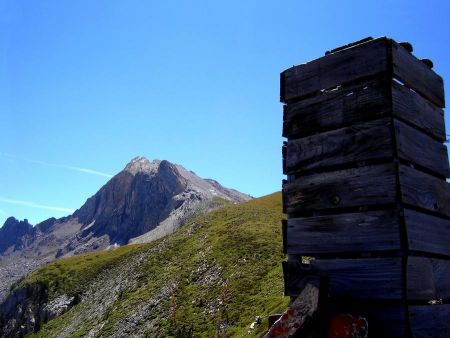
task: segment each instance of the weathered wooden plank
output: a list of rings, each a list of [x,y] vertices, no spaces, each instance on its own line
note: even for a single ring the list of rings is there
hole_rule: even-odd
[[[450,337],[450,304],[439,304],[437,305],[421,305],[409,306],[409,317],[412,335],[413,338],[446,338]]]
[[[285,174],[291,174],[302,171],[370,160],[382,159],[394,156],[394,152],[392,136],[392,118],[385,118],[378,120],[372,121],[302,138],[288,141],[286,153],[286,170]]]
[[[439,107],[445,107],[445,99],[444,94],[443,79],[422,62],[415,57],[403,47],[391,40],[392,42],[392,47],[393,69],[395,76],[408,86],[416,91]]]
[[[397,211],[393,210],[384,210],[382,211],[374,211],[323,216],[292,218],[287,221],[286,248],[288,254],[311,255],[330,253],[369,252],[392,250],[398,250],[401,248],[400,239],[400,219]]]
[[[401,258],[341,259],[314,259],[307,265],[294,261],[283,262],[283,266],[285,286],[285,294],[291,296],[296,296],[300,293],[303,286],[303,279],[310,276],[317,276],[329,279],[329,294],[331,299],[360,300],[400,300],[402,296],[401,269],[402,269]]]
[[[404,86],[392,81],[381,78],[376,80],[369,81],[349,86],[342,86],[334,90],[324,92],[319,95],[283,106],[283,136],[291,139],[310,135],[322,131],[335,129],[378,118],[392,114],[414,125],[443,142],[446,140],[444,117],[443,110],[434,105],[417,93]]]
[[[283,332],[285,337],[304,336],[309,328],[308,325],[314,319],[318,316],[319,306],[319,287],[313,283],[308,283],[297,298],[292,302],[282,316],[270,327],[268,332],[262,338],[274,338],[281,337],[279,332]]]
[[[283,186],[284,206],[287,213],[291,214],[323,209],[330,209],[350,207],[383,204],[396,202],[396,172],[393,164],[379,165],[348,169],[304,176],[292,182],[284,182]]]
[[[337,47],[325,52],[325,56],[326,55],[340,51],[344,49],[350,48],[362,43],[370,41],[374,39],[374,38],[370,36],[360,40],[344,45]]]
[[[422,300],[426,301],[435,300],[450,300],[450,261],[441,259],[415,256],[409,256],[407,264],[407,294],[408,300]]]
[[[426,168],[443,177],[449,177],[449,169],[447,148],[446,146],[414,128],[409,126],[402,122],[395,119],[394,122],[394,126],[396,133],[396,140],[399,157],[408,161],[419,165]]]
[[[305,136],[325,130],[335,129],[359,123],[384,116],[391,112],[391,99],[390,91],[391,81],[380,79],[361,83],[347,87],[343,87],[330,91],[325,91],[320,95],[309,98],[296,103],[283,106],[283,136],[291,139],[293,138]]]
[[[403,203],[407,204],[428,210],[447,216],[450,216],[450,194],[449,185],[445,180],[439,179],[423,172],[404,165],[399,165],[399,174],[401,190],[401,196]]]
[[[387,52],[388,40],[384,37],[366,42],[355,46],[351,48],[342,50],[298,66],[293,67],[281,73],[280,94],[280,100],[287,103],[295,99],[314,93],[323,89],[327,89],[362,78],[388,71],[389,62]]]
[[[450,220],[429,215],[408,209],[404,209],[404,214],[405,224],[407,232],[409,250],[431,253],[450,256]]]
[[[432,135],[442,142],[446,140],[445,124],[444,119],[444,111],[431,103],[415,92],[406,87],[395,82],[392,83],[392,95],[393,115],[403,119],[413,124],[419,128]]]

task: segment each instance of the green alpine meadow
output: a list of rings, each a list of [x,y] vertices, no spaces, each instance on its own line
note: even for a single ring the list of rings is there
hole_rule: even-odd
[[[15,289],[31,288],[39,284],[45,291],[48,306],[61,300],[77,300],[69,302],[67,308],[53,318],[41,324],[38,330],[26,337],[108,337],[131,336],[163,337],[260,336],[267,330],[269,314],[285,311],[289,298],[283,296],[281,263],[283,259],[280,221],[283,217],[280,192],[239,204],[233,204],[224,201],[221,208],[195,217],[173,234],[147,244],[129,245],[112,250],[92,253],[56,260],[40,268],[16,285]]]

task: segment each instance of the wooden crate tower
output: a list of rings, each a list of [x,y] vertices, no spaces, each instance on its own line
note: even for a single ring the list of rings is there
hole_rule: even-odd
[[[329,311],[355,313],[369,318],[369,337],[450,337],[450,211],[449,168],[444,121],[444,91],[442,78],[432,70],[432,61],[416,59],[409,43],[398,43],[386,37],[374,39],[370,38],[327,52],[324,57],[288,69],[281,73],[280,89],[283,106],[283,136],[287,138],[283,146],[283,170],[287,178],[283,183],[283,207],[288,219],[283,224],[283,242],[289,260],[283,264],[286,295],[296,296],[302,291],[306,277],[317,276],[328,282]]]

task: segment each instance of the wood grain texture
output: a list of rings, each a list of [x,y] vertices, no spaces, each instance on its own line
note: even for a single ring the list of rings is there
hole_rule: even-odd
[[[441,304],[439,305],[421,305],[409,306],[409,318],[413,338],[446,338],[450,337],[450,304]]]
[[[400,219],[397,211],[391,210],[375,211],[311,217],[292,218],[287,221],[286,236],[286,249],[288,254],[310,255],[313,256],[318,254],[329,253],[372,252],[390,250],[400,250],[401,246],[400,241]]]
[[[450,261],[441,259],[415,256],[409,256],[407,264],[407,294],[408,300],[422,300],[426,301],[435,300],[450,300]]]
[[[294,140],[288,141],[286,152],[286,169],[285,174],[291,174],[314,169],[325,168],[350,163],[394,157],[392,134],[392,118],[385,118],[377,120],[355,125]],[[402,142],[408,145],[412,142]]]
[[[401,194],[401,196],[403,203],[431,211],[441,214],[445,216],[450,216],[450,194],[449,185],[446,181],[409,167],[404,165],[399,165],[399,171]]]
[[[394,115],[411,123],[417,127],[432,135],[442,142],[446,140],[445,124],[444,119],[444,111],[425,99],[417,93],[404,86],[394,82],[392,84],[392,97],[393,113]]]
[[[424,252],[450,256],[450,220],[429,215],[408,209],[404,209],[404,214],[405,224],[407,232],[409,250],[420,251]]]
[[[330,209],[392,203],[396,202],[396,171],[393,164],[383,164],[385,165],[370,166],[336,171],[304,176],[292,182],[284,182],[283,187],[283,195],[285,211],[289,214],[300,213],[315,210]]]
[[[309,135],[326,130],[330,130],[352,125],[358,123],[385,116],[391,112],[391,98],[390,91],[391,81],[380,79],[373,81],[368,81],[355,85],[344,87],[330,91],[325,91],[319,95],[294,103],[283,106],[283,136],[291,139]]]
[[[443,143],[446,139],[444,116],[444,111],[427,100],[417,93],[394,81],[386,80],[384,77],[354,85],[342,86],[335,90],[320,92],[322,94],[283,106],[283,136],[292,139],[307,136],[318,132],[335,129],[390,115],[403,119],[436,138]]]
[[[300,97],[314,93],[323,89],[327,89],[362,78],[375,75],[388,70],[389,61],[387,53],[388,39],[384,38],[379,38],[368,42],[357,45],[351,48],[342,50],[301,65],[288,69],[281,74],[280,81],[280,100],[286,103]]]
[[[311,261],[311,264],[305,265],[295,261],[284,262],[283,266],[285,285],[285,294],[291,296],[297,296],[301,291],[303,283],[303,279],[309,276],[316,276],[329,278],[329,294],[331,299],[352,300],[400,300],[402,296],[401,271],[402,267],[400,258],[372,258],[364,259],[316,259]]]
[[[393,70],[396,77],[398,78],[409,87],[413,89],[432,102],[437,106],[441,108],[445,107],[445,99],[444,94],[443,79],[422,62],[415,57],[403,47],[391,40],[393,65]]]
[[[288,220],[284,219],[282,220],[281,221],[282,232],[283,248],[283,253],[287,254],[287,236]]]
[[[408,161],[426,168],[438,175],[442,177],[450,177],[447,148],[446,146],[420,131],[402,122],[395,119],[394,122],[394,126],[396,133],[396,140],[399,157]]]

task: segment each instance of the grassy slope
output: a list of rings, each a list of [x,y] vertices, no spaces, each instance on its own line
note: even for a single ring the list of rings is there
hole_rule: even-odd
[[[283,216],[281,212],[281,194],[277,193],[238,205],[231,205],[196,218],[173,235],[149,244],[128,246],[113,251],[89,254],[57,261],[39,269],[21,283],[44,282],[49,285],[51,297],[61,294],[73,294],[85,290],[102,271],[128,263],[143,253],[150,252],[134,271],[138,280],[115,301],[102,318],[100,335],[109,336],[115,332],[123,319],[132,316],[135,309],[150,302],[166,287],[170,286],[170,296],[160,298],[148,318],[158,318],[158,327],[148,332],[149,336],[170,334],[183,327],[193,327],[194,336],[209,337],[214,336],[220,323],[225,324],[227,336],[246,336],[250,325],[258,315],[263,317],[263,323],[252,331],[252,335],[261,335],[267,327],[267,315],[284,310],[287,305],[287,298],[282,296],[282,281],[281,262],[283,258],[280,220]],[[68,324],[82,310],[82,302],[63,315],[45,324],[38,333],[30,336],[43,337],[58,336],[58,332]],[[81,336],[99,322],[85,321],[72,336]]]

